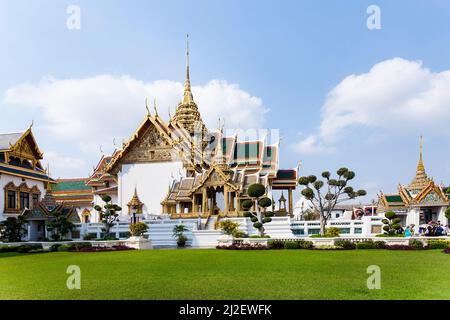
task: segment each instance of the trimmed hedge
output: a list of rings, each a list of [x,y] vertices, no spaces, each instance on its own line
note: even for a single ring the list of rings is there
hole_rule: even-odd
[[[348,240],[336,240],[335,242],[335,246],[346,250],[351,250],[356,249],[356,244]]]
[[[446,249],[450,247],[450,241],[444,240],[428,240],[427,244],[429,249]]]

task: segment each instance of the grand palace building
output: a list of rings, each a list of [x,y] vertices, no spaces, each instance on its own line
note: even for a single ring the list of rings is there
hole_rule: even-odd
[[[18,216],[52,201],[66,208],[73,208],[78,214],[77,220],[83,222],[99,222],[99,217],[93,207],[98,204],[103,205],[102,196],[109,195],[114,203],[122,207],[121,220],[130,222],[161,217],[174,219],[205,218],[210,216],[241,217],[243,213],[242,202],[248,198],[247,189],[252,183],[260,183],[265,186],[269,197],[273,197],[273,209],[279,217],[293,215],[293,192],[297,186],[298,168],[288,169],[279,169],[279,141],[269,142],[269,136],[248,138],[237,134],[224,134],[224,127],[210,131],[203,122],[191,89],[189,63],[189,50],[187,50],[186,77],[183,95],[174,115],[166,122],[159,115],[156,105],[151,109],[146,102],[147,113],[127,141],[110,155],[102,155],[91,177],[76,179],[52,179],[40,163],[44,155],[39,149],[33,135],[31,126],[26,132],[0,135],[0,186],[4,193],[0,200],[0,221],[10,216]],[[45,236],[45,231],[41,231],[40,237]],[[48,199],[43,204],[46,193]]]

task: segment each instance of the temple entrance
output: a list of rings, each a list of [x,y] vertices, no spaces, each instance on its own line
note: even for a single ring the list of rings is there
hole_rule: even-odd
[[[207,192],[208,196],[208,203],[209,211],[211,215],[217,215],[225,211],[224,189],[223,187],[218,187],[216,188],[210,187]]]
[[[41,241],[45,240],[45,221],[43,220],[30,220],[28,221],[29,227],[29,233],[28,238],[29,236],[29,241]]]
[[[433,208],[421,208],[420,217],[420,224],[426,224],[430,221],[432,221],[436,222],[437,220],[438,215],[437,211]]]

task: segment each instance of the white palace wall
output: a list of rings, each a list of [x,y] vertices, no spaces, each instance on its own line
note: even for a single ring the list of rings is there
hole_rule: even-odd
[[[136,187],[139,200],[144,203],[143,214],[161,214],[161,203],[164,199],[167,193],[169,186],[173,178],[178,178],[180,173],[184,173],[182,162],[164,162],[129,164],[122,165],[122,169],[118,174],[118,202],[122,209],[122,215],[129,215],[127,204],[132,198]]]

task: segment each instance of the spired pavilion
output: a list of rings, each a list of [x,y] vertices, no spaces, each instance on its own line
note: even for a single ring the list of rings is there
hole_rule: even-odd
[[[445,223],[445,210],[449,207],[450,203],[449,199],[450,195],[446,194],[442,186],[435,183],[432,179],[427,176],[423,162],[422,141],[421,137],[420,148],[420,154],[418,163],[416,173],[412,181],[409,185],[403,185],[399,184],[397,194],[386,194],[381,192],[379,196],[378,211],[381,214],[391,210],[396,213],[398,217],[402,219],[401,224],[404,227],[411,224],[419,225],[428,223],[430,221]]]
[[[92,176],[85,180],[86,185],[92,189],[93,198],[91,207],[82,207],[83,221],[95,222],[99,220],[92,206],[103,204],[101,197],[106,194],[111,196],[113,202],[122,207],[121,220],[136,221],[154,216],[166,215],[172,218],[195,218],[216,215],[234,217],[243,215],[242,201],[248,199],[247,188],[255,182],[265,185],[269,198],[274,196],[273,190],[281,190],[280,206],[275,206],[275,201],[272,209],[279,215],[293,215],[293,190],[297,187],[298,169],[279,169],[279,141],[271,144],[267,142],[267,136],[260,139],[247,139],[236,134],[228,136],[223,133],[223,127],[215,131],[207,130],[191,91],[189,63],[189,48],[187,42],[186,59],[186,76],[183,96],[173,116],[169,114],[168,123],[160,117],[155,102],[153,115],[146,102],[147,114],[130,139],[111,155],[102,157]]]

